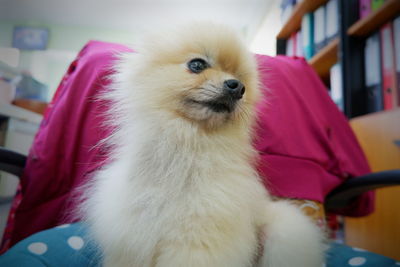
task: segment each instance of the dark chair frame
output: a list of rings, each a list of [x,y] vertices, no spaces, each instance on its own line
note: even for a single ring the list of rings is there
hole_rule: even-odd
[[[5,147],[0,147],[0,171],[3,171],[14,175],[19,178],[22,174],[26,163],[27,158],[26,156],[21,154],[4,148]],[[0,205],[9,203],[12,201],[13,197],[11,196],[9,197],[0,197]]]

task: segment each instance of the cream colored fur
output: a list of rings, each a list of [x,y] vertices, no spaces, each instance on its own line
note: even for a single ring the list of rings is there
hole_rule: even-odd
[[[259,97],[256,64],[254,59],[233,32],[223,26],[198,24],[163,36],[149,37],[138,53],[125,54],[117,66],[113,86],[107,96],[114,104],[110,112],[110,122],[116,127],[116,131],[107,142],[113,149],[111,162],[96,174],[87,191],[87,199],[82,208],[94,239],[104,252],[104,265],[111,267],[127,266],[140,267],[248,267],[252,266],[275,267],[320,267],[323,261],[322,236],[318,228],[305,216],[295,208],[284,202],[273,202],[258,177],[253,165],[256,155],[251,145],[251,131],[254,119],[253,105]],[[216,113],[205,107],[186,104],[185,98],[206,99],[218,93],[223,81],[230,78],[240,79],[245,85],[247,91],[233,113]],[[188,73],[186,62],[195,57],[206,58],[212,67],[200,74]],[[266,238],[265,244],[259,244],[264,234]],[[263,248],[263,257],[256,254]]]

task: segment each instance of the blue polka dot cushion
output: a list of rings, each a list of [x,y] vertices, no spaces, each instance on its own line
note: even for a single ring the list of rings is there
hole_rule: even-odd
[[[45,266],[64,267],[87,267],[101,266],[101,257],[99,252],[94,244],[88,241],[87,232],[83,224],[79,223],[72,224],[63,225],[44,231],[40,232],[18,243],[8,251],[0,257],[0,266],[5,267],[41,267]],[[400,262],[394,260],[383,256],[360,249],[354,248],[339,244],[332,243],[330,249],[327,253],[327,258],[326,267],[342,267],[351,266],[374,267],[379,267],[400,266]]]
[[[327,257],[326,267],[345,267],[350,266],[373,267],[384,267],[395,266],[399,267],[400,263],[390,258],[377,254],[361,249],[351,247],[341,244],[332,243],[330,249],[327,253]]]
[[[42,266],[67,267],[72,267],[89,266],[87,267],[101,266],[101,258],[96,247],[92,242],[88,242],[87,232],[83,224],[79,223],[67,224],[37,233],[21,241],[15,245],[0,257],[0,267],[37,267]]]

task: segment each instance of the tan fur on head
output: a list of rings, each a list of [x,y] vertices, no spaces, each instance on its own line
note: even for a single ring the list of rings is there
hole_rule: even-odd
[[[136,89],[136,95],[131,96],[136,98],[138,103],[143,103],[146,107],[177,115],[199,125],[208,130],[214,130],[226,123],[243,123],[249,125],[249,119],[255,117],[251,114],[255,101],[259,98],[257,70],[255,59],[246,49],[242,41],[235,32],[225,26],[212,24],[196,24],[171,31],[167,31],[168,34],[160,35],[151,35],[144,39],[145,45],[139,46],[137,58],[140,59],[140,67],[137,67],[131,78],[135,80],[136,85],[142,88],[140,94]],[[205,107],[187,102],[188,99],[199,100],[206,100],[221,92],[224,80],[236,79],[242,82],[247,90],[233,112],[216,113]],[[190,60],[195,58],[202,58],[211,66],[199,74],[191,73],[188,69],[187,65]]]

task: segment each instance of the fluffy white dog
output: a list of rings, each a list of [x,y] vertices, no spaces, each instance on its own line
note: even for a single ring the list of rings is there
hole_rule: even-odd
[[[104,265],[112,267],[124,266],[145,267],[247,267],[251,266],[276,267],[320,267],[323,262],[322,235],[317,227],[295,207],[285,202],[272,202],[253,166],[257,156],[251,144],[253,126],[255,119],[254,104],[260,97],[256,62],[235,33],[223,26],[207,24],[196,24],[167,34],[148,37],[137,53],[124,54],[116,68],[113,86],[107,96],[114,104],[108,115],[116,130],[107,142],[112,145],[111,162],[97,173],[89,186],[83,208],[84,214],[94,239],[104,252]]]

